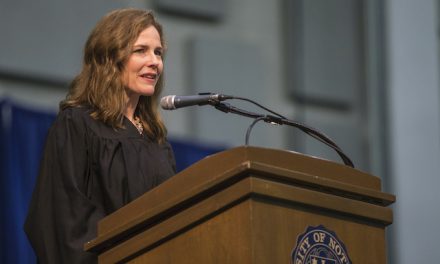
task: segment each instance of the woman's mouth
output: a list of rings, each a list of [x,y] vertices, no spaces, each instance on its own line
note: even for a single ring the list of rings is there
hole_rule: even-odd
[[[158,75],[155,73],[146,73],[139,75],[143,78],[151,80],[156,80],[156,79]]]

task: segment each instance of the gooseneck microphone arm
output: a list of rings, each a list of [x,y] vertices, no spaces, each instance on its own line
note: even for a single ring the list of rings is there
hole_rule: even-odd
[[[223,112],[228,113],[232,113],[256,119],[249,127],[246,134],[246,145],[248,145],[251,130],[256,123],[260,121],[264,121],[268,123],[282,125],[287,125],[298,128],[310,136],[314,138],[335,150],[340,157],[344,163],[346,165],[354,168],[354,165],[350,158],[327,136],[315,129],[307,126],[298,122],[295,122],[283,117],[274,116],[270,115],[264,115],[255,113],[240,109],[229,104],[225,103],[217,102],[219,103],[212,104],[215,108]]]
[[[353,162],[351,160],[329,137],[318,131],[312,128],[299,123],[287,119],[283,119],[282,122],[287,125],[291,126],[296,127],[303,131],[307,134],[314,138],[330,147],[337,152],[337,153],[343,161],[345,165],[349,166],[353,168],[355,167]]]

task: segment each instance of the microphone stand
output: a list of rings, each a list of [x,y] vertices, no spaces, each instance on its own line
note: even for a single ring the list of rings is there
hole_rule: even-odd
[[[310,136],[325,144],[335,150],[342,160],[344,164],[353,168],[354,168],[354,165],[350,158],[327,136],[313,128],[307,126],[298,122],[293,121],[283,117],[279,117],[271,115],[267,115],[259,114],[241,109],[231,105],[227,103],[223,103],[219,101],[214,101],[209,103],[217,109],[223,112],[228,113],[232,113],[251,118],[255,119],[252,123],[248,128],[246,135],[246,139],[245,144],[248,145],[251,131],[255,124],[260,121],[264,121],[268,123],[280,125],[287,125],[298,128]]]

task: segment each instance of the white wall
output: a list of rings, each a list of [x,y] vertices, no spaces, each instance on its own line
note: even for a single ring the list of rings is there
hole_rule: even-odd
[[[438,26],[436,1],[430,0],[418,1],[414,0],[390,0],[387,7],[388,57],[389,116],[390,124],[389,138],[391,163],[392,167],[391,191],[397,195],[397,202],[394,207],[395,222],[392,226],[393,236],[389,246],[394,249],[391,263],[409,264],[418,263],[438,263],[438,244],[440,216],[440,196],[439,192],[440,180],[440,136],[439,81]]]

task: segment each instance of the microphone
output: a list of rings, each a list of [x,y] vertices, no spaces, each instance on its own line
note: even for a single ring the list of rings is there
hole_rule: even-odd
[[[169,95],[162,98],[161,97],[160,104],[163,110],[173,110],[179,108],[196,105],[216,104],[218,102],[233,98],[233,96],[211,93],[201,93],[203,94],[186,96]]]

